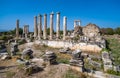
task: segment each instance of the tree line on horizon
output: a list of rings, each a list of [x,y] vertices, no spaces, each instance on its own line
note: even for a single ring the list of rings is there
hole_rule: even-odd
[[[111,27],[107,28],[100,28],[100,31],[102,35],[112,35],[116,34],[120,35],[120,27],[114,28],[109,28]],[[7,35],[12,34],[10,35],[15,35],[16,31],[16,29],[12,30],[3,32],[0,32],[1,35]],[[22,28],[19,28],[19,33],[22,34],[23,32]],[[49,34],[50,30],[50,28],[47,28],[47,34]],[[63,33],[61,29],[60,34],[62,34]],[[53,31],[54,34],[57,32]],[[70,30],[67,31],[70,32]],[[71,31],[73,31],[72,29]]]
[[[120,27],[116,27],[118,28],[101,28],[100,30],[102,35],[112,35],[116,34],[120,35]]]

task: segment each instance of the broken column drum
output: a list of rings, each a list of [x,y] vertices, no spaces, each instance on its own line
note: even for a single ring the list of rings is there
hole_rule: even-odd
[[[33,54],[32,56],[33,52],[30,48],[25,48],[27,49],[24,49],[22,53],[22,57],[20,58],[28,60],[32,58],[33,58]]]
[[[49,51],[45,53],[44,57],[44,61],[50,63],[48,64],[52,64],[56,63],[56,59],[57,57],[55,53],[50,51]]]
[[[77,66],[82,68],[82,71],[84,71],[84,57],[82,56],[81,55],[82,52],[79,50],[77,50],[73,52],[72,55],[72,59],[70,61],[70,65]]]

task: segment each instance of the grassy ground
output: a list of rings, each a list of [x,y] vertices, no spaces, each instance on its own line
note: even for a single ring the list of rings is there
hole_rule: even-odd
[[[65,74],[64,73],[63,78],[94,78],[94,77],[86,75],[88,74],[83,73],[70,69],[68,70],[67,70]]]
[[[111,51],[112,53],[113,58],[114,56],[114,61],[115,65],[120,65],[120,39],[113,38],[111,37],[112,38],[108,38],[107,37],[108,47]]]
[[[43,52],[49,51],[53,51],[57,56],[57,62],[67,64],[69,64],[69,60],[71,59],[71,55],[67,54],[62,54],[59,52],[59,48],[55,48],[49,47],[45,45],[42,46],[38,45],[34,45],[34,47],[36,50],[40,50],[42,53],[43,54],[45,53]]]

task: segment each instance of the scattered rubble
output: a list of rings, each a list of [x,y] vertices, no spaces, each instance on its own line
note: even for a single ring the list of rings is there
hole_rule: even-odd
[[[16,53],[18,50],[18,44],[16,43],[11,43],[10,47],[12,48],[10,48],[11,56],[17,55],[16,54]]]
[[[109,52],[103,51],[102,54],[102,58],[104,66],[104,71],[111,70],[113,69],[112,61],[110,57]]]
[[[55,53],[51,51],[48,51],[44,54],[46,55],[42,55],[44,56],[44,61],[48,63],[49,65],[54,64],[56,63],[56,59],[57,57]]]
[[[28,60],[29,59],[33,58],[33,54],[32,56],[33,52],[31,49],[32,48],[27,48],[23,50],[21,58],[24,59]]]
[[[77,50],[73,52],[72,55],[73,58],[70,60],[70,65],[81,67],[83,69],[80,71],[84,72],[85,68],[84,67],[84,57],[82,56],[81,55],[82,52],[79,50]]]

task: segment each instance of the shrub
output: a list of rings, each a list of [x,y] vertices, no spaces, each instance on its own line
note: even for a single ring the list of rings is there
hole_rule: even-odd
[[[110,50],[106,48],[104,48],[100,51],[102,52],[106,51],[104,52],[109,52]]]
[[[120,72],[112,70],[107,70],[106,72],[110,74],[116,75],[120,76]]]

